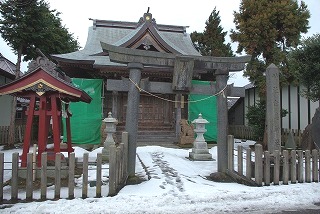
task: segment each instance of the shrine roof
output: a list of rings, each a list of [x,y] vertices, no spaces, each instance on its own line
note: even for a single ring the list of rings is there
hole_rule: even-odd
[[[15,77],[15,64],[11,62],[11,61],[6,58],[0,53],[0,75],[6,76],[7,77],[11,79],[14,79]]]
[[[131,48],[135,49],[139,48],[138,45],[143,45],[146,43],[153,45],[160,52],[174,53],[180,55],[193,55],[200,56],[200,54],[194,47],[189,34],[186,33],[186,26],[178,26],[157,24],[150,13],[146,13],[143,18],[142,16],[138,22],[128,22],[101,20],[93,19],[93,26],[89,27],[87,41],[85,47],[81,50],[72,53],[52,55],[57,61],[92,61],[94,66],[123,66],[122,64],[111,62],[108,56],[97,55],[102,52],[101,42],[112,45],[117,46]]]
[[[87,93],[71,84],[71,78],[67,77],[55,70],[55,66],[52,62],[48,64],[48,60],[43,58],[38,58],[37,62],[33,61],[29,64],[29,71],[19,78],[7,84],[0,87],[0,95],[12,95],[22,97],[30,97],[30,95],[35,93],[39,96],[48,93],[59,93],[62,99],[66,99],[73,102],[81,101],[83,102],[90,103],[92,99]]]

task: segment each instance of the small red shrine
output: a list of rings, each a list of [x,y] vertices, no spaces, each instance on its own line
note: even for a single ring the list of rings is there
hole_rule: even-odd
[[[48,151],[47,146],[50,125],[52,124],[53,139],[54,147],[53,149],[54,153],[63,152],[68,152],[69,155],[73,150],[71,140],[70,118],[72,114],[69,110],[69,103],[81,101],[87,103],[91,103],[91,97],[84,91],[72,85],[71,79],[62,72],[57,69],[54,63],[43,57],[39,57],[37,60],[30,62],[28,68],[28,72],[18,79],[0,87],[0,95],[6,95],[6,94],[30,99],[30,103],[26,113],[27,117],[26,128],[23,143],[23,151],[21,157],[21,167],[26,167],[27,159],[27,154],[29,151],[31,138],[32,126],[35,116],[39,116],[38,129],[38,146],[37,161],[39,167],[41,164],[41,154]],[[60,146],[61,126],[62,117],[66,117],[66,124],[67,140],[66,148]]]

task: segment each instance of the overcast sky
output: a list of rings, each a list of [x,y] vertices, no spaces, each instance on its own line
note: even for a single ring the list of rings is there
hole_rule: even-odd
[[[51,9],[55,9],[62,13],[60,16],[64,24],[79,42],[83,48],[87,38],[87,32],[92,23],[88,18],[96,19],[137,22],[142,15],[147,11],[150,6],[150,11],[158,24],[164,24],[188,26],[187,30],[188,34],[194,31],[203,32],[205,23],[215,6],[219,12],[220,10],[221,24],[225,32],[235,28],[233,21],[233,11],[239,11],[240,0],[198,0],[191,3],[187,1],[160,0],[118,0],[114,1],[100,0],[81,1],[77,0],[46,0],[50,3]],[[310,36],[320,32],[320,27],[319,23],[320,17],[320,0],[305,0],[311,13],[311,17],[309,21],[310,30],[306,36]],[[16,63],[16,57],[4,41],[0,37],[0,52],[12,62]],[[242,86],[248,82],[240,74],[233,77],[231,80],[235,85]],[[25,62],[21,70],[24,71],[28,68]],[[236,44],[232,45],[234,52],[236,49]],[[229,36],[225,39],[230,42]]]

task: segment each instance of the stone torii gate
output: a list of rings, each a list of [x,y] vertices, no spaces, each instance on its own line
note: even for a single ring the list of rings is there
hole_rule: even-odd
[[[129,70],[129,80],[108,80],[107,85],[107,90],[128,91],[128,97],[126,117],[126,123],[125,130],[129,133],[128,160],[128,171],[129,175],[135,175],[135,169],[136,149],[138,125],[138,117],[140,97],[140,92],[137,86],[149,92],[156,93],[171,93],[180,94],[184,93],[205,94],[211,95],[220,92],[217,97],[218,119],[218,131],[217,135],[218,157],[218,172],[226,172],[228,163],[227,154],[228,115],[227,96],[239,96],[244,88],[229,87],[226,94],[228,76],[230,72],[234,72],[243,70],[246,64],[251,58],[251,56],[233,57],[190,56],[170,54],[119,47],[100,42],[104,53],[109,55],[111,61],[126,64]],[[141,71],[145,66],[149,66],[170,67],[174,68],[173,81],[172,83],[141,81]],[[191,81],[194,74],[208,73],[208,71],[217,77],[215,87],[201,86],[192,86]]]

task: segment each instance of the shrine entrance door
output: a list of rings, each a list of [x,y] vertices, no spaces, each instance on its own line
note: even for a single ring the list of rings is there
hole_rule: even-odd
[[[144,93],[141,93],[140,99],[139,110],[139,130],[141,131],[145,130],[164,131],[173,131],[175,123],[174,122],[175,115],[174,114],[175,109],[174,108],[174,103],[168,101],[164,99],[174,100],[174,95],[170,95],[156,94],[164,100]],[[127,94],[122,94],[120,99],[119,118],[120,125],[125,123],[127,103]]]

